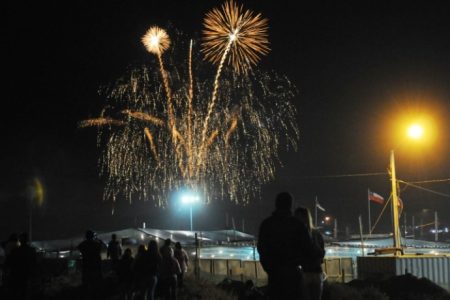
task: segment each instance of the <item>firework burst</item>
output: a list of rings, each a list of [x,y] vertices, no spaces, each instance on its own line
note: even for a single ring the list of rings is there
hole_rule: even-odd
[[[225,21],[237,36],[228,36],[228,48],[222,49],[220,63],[213,79],[204,72],[202,60],[193,50],[195,43],[191,41],[186,62],[182,64],[176,51],[167,51],[170,41],[166,31],[156,27],[151,27],[142,40],[148,51],[158,57],[157,65],[134,68],[104,92],[108,103],[100,117],[80,122],[80,127],[99,127],[99,143],[105,147],[100,160],[103,174],[107,180],[104,197],[115,201],[119,197],[124,197],[130,201],[134,199],[154,200],[157,205],[165,206],[172,191],[188,187],[202,194],[207,202],[213,199],[224,198],[242,204],[247,203],[258,194],[261,185],[273,179],[280,145],[297,146],[298,133],[295,117],[295,109],[289,100],[293,98],[295,89],[286,78],[275,74],[255,71],[244,73],[244,62],[256,62],[256,55],[246,56],[230,46],[251,47],[252,43],[259,44],[259,53],[268,53],[267,40],[255,38],[250,43],[249,38],[254,32],[265,38],[266,21],[229,1],[221,9],[229,13]],[[229,51],[240,68],[228,70],[223,65]],[[162,55],[165,51],[164,59],[170,66],[170,74],[164,67]],[[219,10],[213,10],[206,18],[211,19]],[[178,41],[175,45],[184,45]],[[203,42],[203,53],[206,46]]]
[[[156,26],[152,26],[154,27],[149,28],[145,35],[143,36],[141,40],[148,52],[158,55],[160,55],[166,50],[170,47],[170,38],[165,30]]]
[[[267,35],[268,24],[267,19],[262,18],[261,14],[256,14],[248,10],[244,11],[242,6],[238,6],[234,1],[230,0],[222,5],[220,9],[216,8],[207,13],[204,23],[202,50],[206,59],[213,63],[220,65],[222,60],[225,60],[229,51],[228,61],[237,73],[246,73],[250,67],[256,65],[259,60],[261,55],[266,55],[269,51],[268,33]]]

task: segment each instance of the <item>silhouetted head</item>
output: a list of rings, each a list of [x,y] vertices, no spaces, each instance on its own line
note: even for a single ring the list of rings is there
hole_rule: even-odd
[[[292,206],[293,198],[291,194],[287,192],[282,192],[277,195],[275,205],[277,210],[291,210]]]
[[[172,242],[170,238],[169,238],[165,240],[164,243],[165,246],[170,246]]]
[[[148,244],[148,251],[153,254],[159,253],[158,246],[157,242],[154,240],[150,240]]]
[[[22,232],[19,236],[19,240],[21,245],[25,245],[28,244],[29,238],[27,233],[25,231],[23,234]]]
[[[182,247],[180,243],[181,242],[176,242],[175,244],[175,248],[178,249],[182,249]]]
[[[143,244],[139,245],[137,254],[140,255],[141,255],[145,254],[146,250],[145,245],[141,245]]]
[[[95,236],[95,232],[91,230],[87,230],[85,234],[86,239],[89,240],[93,240]]]
[[[295,210],[294,215],[294,216],[304,223],[307,228],[309,231],[313,228],[312,217],[310,212],[308,208],[304,207],[299,207]]]
[[[126,248],[123,255],[125,257],[130,257],[132,256],[132,252],[130,248]]]
[[[116,241],[117,237],[117,235],[116,234],[112,234],[111,237],[113,241]]]

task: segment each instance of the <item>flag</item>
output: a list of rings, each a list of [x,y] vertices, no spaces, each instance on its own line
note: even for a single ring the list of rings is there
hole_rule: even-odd
[[[317,197],[315,201],[316,203],[316,208],[317,208],[322,211],[326,211],[325,210],[319,203],[317,199]]]
[[[383,197],[376,193],[369,191],[368,194],[368,200],[383,205],[385,201]]]
[[[403,203],[402,199],[399,197],[397,197],[398,201],[398,206],[400,210],[401,211],[402,211],[404,206]]]

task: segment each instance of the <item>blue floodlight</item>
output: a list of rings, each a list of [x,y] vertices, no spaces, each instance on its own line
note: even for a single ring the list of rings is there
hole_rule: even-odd
[[[184,205],[189,205],[190,211],[190,230],[193,231],[193,226],[192,209],[193,205],[199,202],[200,200],[200,196],[192,192],[183,192],[181,196],[181,203]]]
[[[181,198],[181,202],[184,204],[192,204],[198,202],[199,202],[200,199],[199,196],[190,194],[183,194]]]

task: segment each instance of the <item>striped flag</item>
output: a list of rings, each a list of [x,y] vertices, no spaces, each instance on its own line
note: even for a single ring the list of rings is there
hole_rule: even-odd
[[[379,204],[383,205],[385,201],[383,197],[380,195],[371,191],[369,191],[368,196],[368,200]]]

